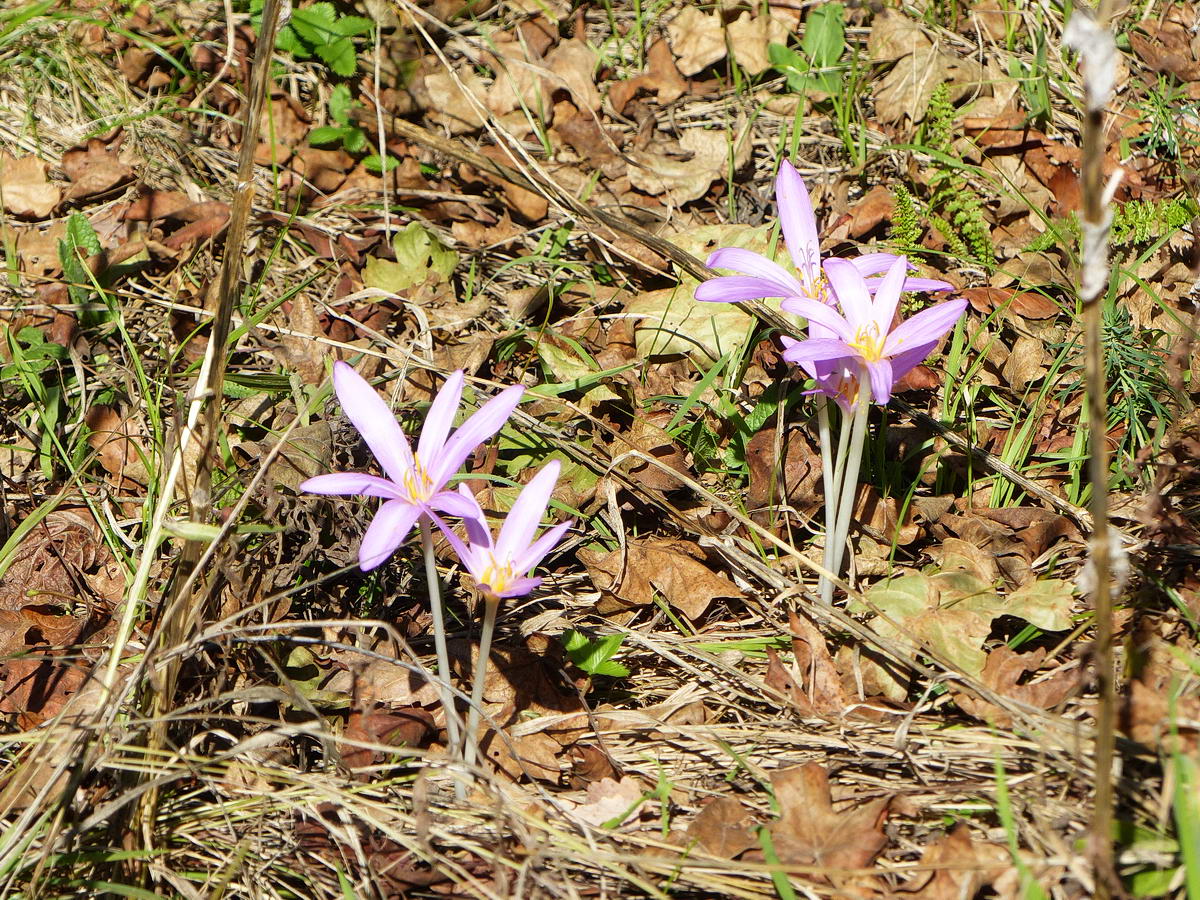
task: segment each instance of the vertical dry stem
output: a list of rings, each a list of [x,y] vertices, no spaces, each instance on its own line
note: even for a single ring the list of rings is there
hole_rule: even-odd
[[[1109,0],[1101,0],[1095,20],[1082,10],[1075,10],[1064,36],[1066,43],[1080,52],[1085,96],[1082,136],[1082,174],[1083,210],[1080,299],[1083,308],[1089,440],[1089,479],[1092,490],[1090,508],[1093,521],[1089,560],[1095,616],[1095,665],[1099,697],[1094,748],[1096,783],[1091,830],[1091,851],[1095,881],[1095,895],[1103,900],[1111,897],[1116,883],[1113,862],[1113,765],[1115,742],[1115,685],[1112,642],[1112,601],[1108,514],[1107,392],[1102,341],[1102,299],[1108,286],[1108,234],[1111,218],[1103,175],[1105,113],[1112,91],[1115,69],[1115,44],[1108,25],[1111,12]]]

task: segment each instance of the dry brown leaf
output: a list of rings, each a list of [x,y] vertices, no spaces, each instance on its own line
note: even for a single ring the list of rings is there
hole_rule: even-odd
[[[555,80],[567,89],[575,105],[581,110],[596,112],[601,106],[601,97],[595,83],[594,75],[597,63],[596,55],[582,40],[568,40],[561,43],[547,54],[546,63],[550,72],[557,77]]]
[[[628,541],[626,556],[618,549],[607,553],[583,550],[578,552],[602,597],[596,611],[603,615],[633,607],[650,605],[656,595],[662,596],[671,607],[693,620],[701,616],[715,598],[741,598],[741,590],[729,579],[712,571],[703,560],[705,555],[694,543],[678,540]]]
[[[85,421],[89,429],[88,443],[97,453],[101,464],[110,477],[110,482],[119,490],[131,490],[149,483],[149,474],[145,465],[146,451],[137,436],[137,427],[131,416],[121,414],[111,406],[97,405],[88,412]]]
[[[829,652],[824,638],[811,621],[789,609],[789,620],[794,658],[791,669],[785,668],[775,651],[768,648],[769,665],[765,680],[768,685],[784,694],[806,714],[833,715],[842,713],[851,703],[843,687],[839,673]]]
[[[889,840],[882,830],[891,802],[891,796],[874,799],[849,808],[834,810],[828,777],[824,767],[816,762],[777,770],[771,774],[771,782],[781,810],[780,818],[769,826],[775,850],[784,865],[813,866],[827,872],[830,880],[837,880],[839,870],[869,868]]]
[[[62,711],[72,695],[80,691],[88,681],[88,671],[75,663],[61,663],[39,654],[11,659],[5,663],[3,686],[0,690],[0,713],[17,715],[17,726],[23,731],[33,728]]]
[[[997,308],[1005,308],[1027,319],[1047,319],[1057,316],[1061,311],[1057,304],[1043,294],[1032,291],[1021,291],[1006,287],[978,287],[963,289],[960,293],[976,311],[986,314]]]
[[[481,127],[484,121],[481,110],[486,108],[487,86],[483,79],[469,67],[463,67],[454,73],[441,68],[439,63],[433,61],[435,68],[414,81],[413,92],[417,103],[424,108],[431,121],[448,129],[451,134],[462,134],[471,132]]]
[[[767,55],[767,47],[769,43],[785,44],[789,33],[789,27],[777,17],[761,14],[753,17],[749,11],[744,11],[728,27],[729,45],[738,64],[751,75],[758,75],[772,67]]]
[[[49,165],[32,155],[14,159],[6,154],[0,152],[0,193],[3,199],[3,208],[12,214],[23,218],[44,219],[57,206],[61,198],[61,192],[58,186],[48,182],[46,175]]]
[[[821,453],[801,428],[786,429],[782,437],[784,457],[782,467],[776,464],[775,454],[776,432],[774,425],[768,425],[753,436],[746,447],[746,459],[749,470],[748,506],[756,521],[770,521],[773,517],[773,510],[781,502],[793,508],[802,516],[811,516],[824,504],[820,486],[822,470]]]
[[[544,67],[533,49],[518,41],[496,41],[490,63],[497,75],[487,91],[487,106],[496,116],[503,116],[519,108],[523,105],[535,114],[540,114],[548,108],[543,88]]]
[[[695,6],[688,6],[668,24],[667,30],[672,49],[677,59],[678,70],[684,75],[691,76],[724,58],[727,52],[724,26],[719,12],[705,13]]]
[[[628,175],[632,186],[653,196],[667,195],[678,206],[705,196],[714,180],[724,176],[728,166],[728,136],[722,131],[691,128],[684,132],[679,141],[683,155],[670,156],[660,151],[631,151],[629,155]],[[690,158],[684,158],[690,152]]]
[[[703,807],[688,826],[686,833],[688,838],[696,843],[708,853],[718,858],[731,860],[747,850],[758,845],[757,837],[752,831],[753,819],[745,806],[732,797],[718,797]]]
[[[62,159],[63,169],[72,183],[63,199],[71,200],[84,198],[104,193],[133,178],[133,168],[120,159],[118,153],[120,139],[108,144],[97,138],[91,138],[84,147],[77,147],[64,152]]]
[[[848,231],[848,238],[863,238],[884,222],[890,222],[894,214],[895,200],[891,190],[881,185],[876,185],[854,205]]]
[[[1048,354],[1042,341],[1028,335],[1019,335],[1002,370],[1005,378],[1015,390],[1022,392],[1038,381],[1047,373],[1049,366]]]
[[[434,725],[433,717],[425,710],[417,707],[407,709],[364,713],[355,711],[350,713],[343,739],[349,742],[413,748],[421,746],[433,729]],[[352,745],[342,753],[342,763],[351,770],[373,765],[387,758],[385,753],[367,747]],[[360,772],[357,776],[360,780],[369,781],[379,777],[377,772]]]
[[[1079,671],[1061,668],[1051,677],[1034,682],[1022,683],[1021,679],[1027,674],[1037,672],[1047,655],[1044,647],[1027,654],[1020,654],[1003,644],[990,652],[981,676],[982,682],[997,693],[1029,705],[1044,709],[1052,708],[1071,695],[1080,684],[1081,679]],[[1002,709],[986,701],[964,694],[955,694],[955,701],[964,712],[1002,728],[1012,727],[1012,716]]]
[[[910,54],[901,58],[884,76],[873,84],[876,117],[885,123],[896,124],[908,119],[914,124],[923,120],[934,89],[946,79],[945,61],[943,55],[931,47],[919,47]]]
[[[617,781],[607,778],[589,785],[587,792],[587,802],[571,810],[571,815],[577,819],[593,826],[599,827],[612,820],[625,815],[643,797],[643,788],[638,780],[630,776],[626,776]]]
[[[626,105],[640,90],[655,91],[658,105],[666,105],[678,99],[687,90],[687,82],[679,72],[667,41],[660,38],[653,43],[647,52],[647,67],[645,73],[624,81],[610,83],[608,97],[613,109],[618,115],[623,114]]]
[[[930,869],[917,875],[899,890],[920,900],[960,900],[974,897],[984,888],[989,886],[1011,867],[1011,855],[1007,848],[991,842],[977,844],[972,841],[969,827],[964,823],[960,823],[924,850],[919,864]]]

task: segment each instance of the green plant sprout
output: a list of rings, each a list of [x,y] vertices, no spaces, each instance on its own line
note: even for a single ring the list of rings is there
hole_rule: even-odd
[[[319,58],[336,74],[344,78],[353,77],[357,64],[354,38],[368,35],[374,26],[373,21],[367,17],[340,14],[331,2],[318,2],[306,7],[294,9],[290,19],[277,35],[276,46],[279,51],[289,53],[297,59]],[[264,0],[251,0],[250,9],[255,30],[260,29]]]
[[[627,677],[631,672],[628,668],[612,659],[621,648],[625,635],[617,633],[591,639],[580,631],[572,629],[563,633],[562,640],[565,652],[574,665],[591,677],[602,676],[617,678]]]
[[[366,132],[352,123],[351,114],[355,102],[351,97],[349,85],[339,84],[332,89],[328,105],[329,118],[337,124],[318,127],[309,132],[308,140],[311,146],[326,146],[340,143],[347,153],[355,156],[370,147]],[[399,165],[399,161],[389,154],[381,160],[378,152],[373,152],[362,160],[364,166],[370,171],[377,174],[391,170]]]

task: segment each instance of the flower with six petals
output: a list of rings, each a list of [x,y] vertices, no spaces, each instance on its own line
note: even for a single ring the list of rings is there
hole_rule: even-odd
[[[375,390],[346,362],[334,363],[334,388],[343,409],[379,463],[386,477],[350,472],[324,474],[306,480],[299,486],[302,491],[332,495],[363,495],[385,499],[365,533],[359,551],[359,564],[364,571],[378,567],[400,546],[422,515],[439,524],[438,512],[461,517],[473,515],[478,507],[445,486],[473,451],[502,428],[520,400],[524,388],[514,385],[495,396],[451,434],[451,427],[459,406],[465,378],[461,370],[450,375],[429,408],[415,454],[391,410]]]

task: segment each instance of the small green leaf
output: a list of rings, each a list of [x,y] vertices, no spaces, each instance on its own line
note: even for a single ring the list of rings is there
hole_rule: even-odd
[[[87,217],[78,212],[73,212],[67,221],[66,237],[73,242],[75,247],[82,249],[88,257],[102,252],[102,247],[97,234]]]
[[[320,2],[294,11],[289,26],[301,40],[313,47],[323,45],[339,38],[335,28],[336,12],[332,3]]]
[[[334,29],[340,36],[350,37],[369,34],[374,26],[373,22],[370,18],[359,16],[344,16],[337,19],[334,23]]]
[[[611,634],[592,640],[577,630],[571,630],[563,634],[563,644],[568,656],[577,667],[590,675],[602,675],[610,677],[625,677],[630,674],[628,668],[610,660],[620,648],[625,636],[618,633]]]
[[[348,153],[355,154],[362,152],[367,146],[367,139],[365,134],[362,129],[355,127],[350,127],[345,129],[343,141],[343,147]]]
[[[382,173],[386,167],[386,171],[390,171],[399,165],[399,161],[391,155],[387,155],[383,164],[381,165],[379,154],[375,153],[370,155],[363,159],[363,165],[367,170],[377,174]]]
[[[422,283],[432,275],[439,281],[447,280],[457,263],[457,254],[441,245],[439,241],[418,222],[413,222],[396,235],[393,242],[396,258],[395,262],[374,257],[368,258],[363,274],[363,281],[366,286],[396,293]]]
[[[343,127],[331,126],[321,126],[310,131],[308,138],[310,146],[322,146],[341,142],[345,139],[347,132],[351,130]]]
[[[348,126],[350,122],[350,113],[354,103],[352,99],[349,86],[343,83],[335,86],[331,93],[328,104],[329,115],[332,120],[343,126]]]
[[[353,42],[346,38],[339,38],[329,43],[316,45],[315,49],[318,56],[337,74],[343,77],[349,77],[353,75],[357,66],[356,52]]]
[[[813,67],[820,69],[835,65],[840,59],[846,47],[844,36],[844,7],[842,3],[832,2],[815,6],[810,9],[806,22],[804,37],[802,41],[802,49]]]

